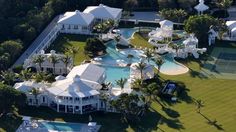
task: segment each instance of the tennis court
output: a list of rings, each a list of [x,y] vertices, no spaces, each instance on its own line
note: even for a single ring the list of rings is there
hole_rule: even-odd
[[[227,48],[215,47],[211,54],[210,60],[209,58],[208,61],[206,61],[203,68],[202,69],[203,73],[209,77],[212,77],[224,79],[236,79],[236,49],[232,48]]]
[[[221,52],[218,57],[215,63],[215,67],[212,68],[216,68],[212,70],[215,70],[219,72],[226,73],[236,73],[236,53],[229,53]]]

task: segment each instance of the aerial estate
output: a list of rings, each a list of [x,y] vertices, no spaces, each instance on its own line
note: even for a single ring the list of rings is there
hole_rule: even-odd
[[[232,0],[196,0],[170,1],[166,0],[148,1],[143,0],[105,1],[77,1],[49,0],[34,2],[8,2],[3,0],[0,11],[0,22],[2,26],[0,41],[0,131],[33,132],[59,132],[63,131],[73,132],[119,132],[126,131],[131,132],[138,131],[145,132],[149,131],[172,132],[180,131],[193,132],[206,132],[225,131],[232,132],[236,131],[235,123],[236,119],[236,81],[236,15],[236,2]],[[16,4],[14,11],[10,10],[14,4]]]

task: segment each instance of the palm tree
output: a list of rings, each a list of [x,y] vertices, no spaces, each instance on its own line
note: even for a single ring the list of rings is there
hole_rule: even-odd
[[[13,85],[14,81],[16,78],[16,74],[13,72],[9,70],[7,71],[2,71],[0,76],[1,76],[3,83],[7,84],[8,85]]]
[[[201,112],[201,108],[204,107],[204,102],[201,100],[197,100],[195,101],[197,109],[196,107],[196,109],[199,114]]]
[[[144,55],[145,55],[148,62],[149,63],[151,58],[153,57],[153,52],[152,54],[151,50],[147,49],[144,53]]]
[[[140,72],[140,77],[142,81],[143,79],[143,71],[146,66],[146,64],[142,61],[136,65],[136,67]]]
[[[68,52],[73,56],[73,64],[74,66],[75,58],[76,54],[79,52],[79,47],[71,47],[71,49],[70,47]]]
[[[25,69],[21,71],[19,75],[19,76],[22,80],[26,80],[27,81],[31,79],[32,75],[31,69]]]
[[[150,102],[152,98],[152,97],[156,97],[159,91],[157,83],[154,82],[154,83],[149,84],[144,90],[143,88],[143,93],[145,93],[148,98],[147,100]]]
[[[67,69],[68,65],[71,61],[71,57],[67,54],[64,54],[66,55],[62,57],[61,60],[64,64],[65,66],[65,70],[67,75],[68,70],[67,72]]]
[[[184,45],[182,44],[176,44],[170,43],[172,44],[169,44],[172,48],[176,50],[177,57],[178,57],[178,53],[179,49],[184,48]]]
[[[40,93],[40,91],[36,88],[32,88],[31,93],[34,95],[36,106],[38,106],[38,99],[37,98]]]
[[[135,79],[131,84],[132,89],[136,90],[137,91],[141,90],[143,87],[143,80],[141,79]]]
[[[46,74],[43,72],[38,72],[33,75],[33,80],[36,82],[40,82],[45,80],[46,78]]]
[[[102,92],[101,93],[99,96],[100,96],[100,101],[101,99],[104,103],[104,109],[106,110],[107,103],[108,99],[108,95],[106,93]]]
[[[162,57],[157,57],[159,58],[154,59],[154,61],[158,68],[158,73],[160,73],[160,69],[161,67],[165,62]]]
[[[116,80],[116,85],[120,86],[121,89],[123,89],[125,84],[127,81],[127,79],[125,78],[120,78],[122,79]]]
[[[127,58],[129,59],[129,63],[130,65],[132,61],[132,57],[133,58],[135,57],[131,54],[128,54]]]
[[[49,62],[51,62],[53,66],[53,72],[55,75],[55,68],[57,63],[59,63],[59,58],[55,55],[50,55],[49,58]]]
[[[34,57],[33,58],[33,63],[38,64],[41,72],[42,70],[42,63],[44,62],[45,58],[44,56],[39,54],[40,55],[38,55]]]

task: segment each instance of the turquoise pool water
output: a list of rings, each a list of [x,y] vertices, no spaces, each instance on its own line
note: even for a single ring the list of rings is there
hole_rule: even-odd
[[[101,66],[104,67],[106,70],[107,80],[105,80],[113,83],[113,86],[116,86],[115,80],[117,80],[121,78],[127,78],[128,80],[130,73],[130,68],[126,67],[118,67],[117,64],[117,60],[122,60],[127,63],[131,60],[129,60],[127,59],[127,55],[131,53],[134,57],[131,61],[132,63],[136,62],[140,62],[141,58],[140,56],[142,53],[142,51],[140,50],[129,49],[121,51],[121,52],[116,51],[115,47],[116,43],[115,41],[111,41],[106,44],[107,48],[107,52],[108,54],[106,56],[102,57],[102,61],[101,61],[103,65]],[[175,62],[173,57],[169,54],[164,56],[163,57],[165,61],[166,62],[162,65],[161,70],[165,71],[178,69],[183,67]],[[131,28],[121,28],[123,29],[119,29],[121,34],[126,38],[130,38],[132,35],[136,30],[137,29]],[[149,63],[155,66],[155,63],[152,61]]]
[[[82,126],[80,125],[82,124],[75,123],[71,123],[55,122],[41,122],[42,127],[41,125],[40,127],[46,128],[48,130],[63,131],[69,132],[80,131]]]

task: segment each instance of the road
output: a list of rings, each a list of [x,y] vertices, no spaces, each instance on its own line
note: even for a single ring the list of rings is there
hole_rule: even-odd
[[[15,66],[23,64],[25,60],[29,57],[40,44],[44,39],[56,25],[59,18],[59,16],[56,16],[50,23],[33,42],[28,48],[17,60],[12,66],[11,68],[15,67]]]

